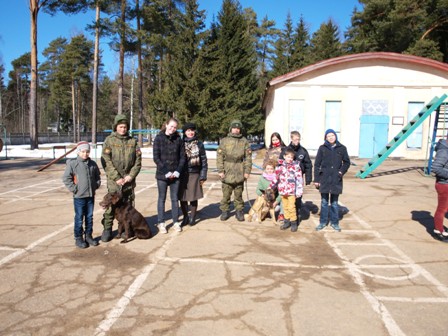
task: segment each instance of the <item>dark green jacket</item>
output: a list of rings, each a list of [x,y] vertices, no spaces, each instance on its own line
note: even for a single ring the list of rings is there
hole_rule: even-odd
[[[244,183],[244,174],[250,174],[252,166],[252,151],[248,140],[240,134],[236,135],[229,132],[228,136],[222,139],[217,152],[217,165],[218,173],[224,172],[225,176],[223,182],[230,184]]]
[[[102,164],[107,176],[107,184],[109,192],[119,191],[119,186],[114,182],[128,175],[132,177],[132,187],[135,187],[135,180],[141,169],[141,152],[136,140],[128,135],[122,136],[114,132],[106,138],[103,147],[101,159]]]

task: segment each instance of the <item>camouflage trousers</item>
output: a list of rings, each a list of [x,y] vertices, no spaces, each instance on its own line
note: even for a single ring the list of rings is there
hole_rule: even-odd
[[[220,203],[220,209],[222,212],[230,210],[230,205],[232,193],[234,194],[234,204],[235,210],[243,210],[244,208],[243,194],[244,188],[244,183],[232,184],[228,184],[223,182],[222,187],[223,197]]]
[[[102,221],[101,221],[103,226],[105,230],[108,229],[112,229],[115,211],[115,206],[111,205],[113,206],[110,207],[104,212]],[[122,195],[123,199],[127,199],[134,206],[135,197],[134,188],[132,187],[122,188]]]

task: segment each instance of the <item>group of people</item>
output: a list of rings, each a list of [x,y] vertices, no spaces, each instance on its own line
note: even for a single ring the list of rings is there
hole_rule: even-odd
[[[157,208],[157,225],[160,232],[167,233],[167,227],[165,217],[165,205],[169,187],[171,205],[172,229],[181,232],[184,225],[195,225],[197,220],[198,200],[203,197],[203,185],[207,178],[208,163],[204,145],[198,138],[195,124],[187,123],[182,126],[183,136],[178,133],[179,122],[171,117],[163,126],[155,138],[153,146],[153,158],[156,165],[156,177],[158,193]],[[297,231],[300,219],[300,210],[302,205],[303,181],[308,185],[312,182],[312,164],[307,150],[300,145],[300,133],[295,131],[291,133],[291,143],[286,147],[278,133],[271,134],[271,142],[264,161],[264,172],[257,193],[268,187],[276,189],[279,195],[275,205],[281,205],[281,214],[284,218],[282,228]],[[233,195],[235,216],[238,221],[244,221],[244,203],[243,199],[244,183],[249,177],[252,167],[252,152],[249,142],[242,134],[243,128],[241,121],[235,120],[230,123],[228,135],[221,140],[217,153],[217,171],[222,183],[221,220],[226,221],[230,216],[230,204]],[[129,135],[129,121],[125,115],[116,115],[112,134],[105,139],[102,152],[101,162],[107,178],[107,189],[109,193],[120,192],[123,199],[134,204],[136,180],[142,165],[142,155],[136,139]],[[63,175],[63,182],[73,194],[75,215],[74,222],[74,234],[76,247],[82,248],[99,245],[92,237],[94,199],[96,190],[101,186],[100,172],[96,163],[89,158],[90,148],[89,143],[80,143],[77,148],[78,155],[76,160],[69,160]],[[328,130],[325,135],[325,143],[319,148],[315,163],[314,182],[322,196],[321,220],[317,230],[323,229],[328,223],[328,213],[333,228],[339,231],[338,196],[342,191],[342,177],[348,169],[350,163],[346,148],[338,142],[335,131]],[[101,240],[106,243],[113,238],[112,229],[114,217],[114,206],[104,212],[102,220],[103,229]],[[182,221],[179,221],[179,207],[182,212]]]
[[[329,128],[324,134],[324,142],[318,149],[314,164],[314,168],[307,150],[300,144],[301,136],[298,131],[292,131],[290,145],[285,145],[279,133],[273,133],[263,161],[263,173],[258,182],[256,193],[260,196],[268,188],[276,190],[278,195],[273,205],[281,211],[277,219],[283,222],[280,228],[286,230],[297,231],[299,225],[304,185],[314,184],[321,194],[320,220],[316,230],[320,231],[329,224],[335,231],[340,231],[338,198],[343,189],[343,177],[350,167],[350,161],[346,147],[339,142],[335,131]],[[183,137],[177,131],[179,124],[176,119],[170,117],[154,140],[153,155],[156,166],[156,176],[158,192],[157,211],[157,224],[161,233],[168,233],[165,221],[165,205],[168,188],[170,189],[171,211],[174,230],[179,231],[186,225],[195,225],[197,218],[198,200],[203,197],[202,187],[207,178],[208,163],[204,145],[198,138],[195,124],[187,123],[182,126]],[[99,245],[92,235],[95,191],[101,186],[100,171],[96,162],[90,159],[90,146],[86,141],[77,145],[77,159],[68,161],[62,179],[64,184],[73,195],[75,216],[74,221],[74,234],[76,247],[82,248]],[[230,216],[230,204],[233,193],[235,216],[238,221],[244,221],[244,203],[243,199],[244,181],[248,179],[252,166],[252,152],[248,140],[242,135],[243,125],[238,119],[231,122],[228,135],[222,139],[217,152],[217,170],[222,183],[221,220],[226,221]],[[114,120],[113,131],[104,142],[101,161],[107,177],[107,189],[109,193],[121,192],[123,198],[133,204],[135,199],[135,180],[141,169],[142,155],[136,139],[129,135],[129,121],[125,115],[117,115]],[[434,217],[434,225],[433,236],[440,241],[448,242],[448,232],[442,223],[448,210],[448,139],[441,139],[436,147],[437,154],[432,166],[432,171],[436,177],[435,187],[438,195],[438,204]],[[112,239],[112,228],[114,217],[114,206],[104,212],[102,221],[103,229],[101,240],[106,243]],[[182,222],[179,221],[179,202],[183,217]]]
[[[297,231],[300,221],[300,216],[302,205],[303,185],[310,185],[313,179],[313,165],[307,150],[300,144],[301,136],[298,131],[291,131],[291,143],[287,147],[282,140],[280,134],[275,132],[271,135],[270,144],[263,161],[264,172],[260,178],[257,190],[259,196],[264,189],[269,187],[278,191],[279,197],[273,205],[281,204],[278,220],[283,222],[280,228],[284,230],[291,228],[292,233]],[[319,224],[316,228],[317,232],[324,229],[329,223],[334,230],[341,231],[339,224],[339,209],[338,200],[343,188],[343,177],[350,167],[350,160],[346,147],[338,141],[336,131],[329,129],[325,132],[324,143],[318,148],[314,166],[314,185],[321,193],[321,207]]]

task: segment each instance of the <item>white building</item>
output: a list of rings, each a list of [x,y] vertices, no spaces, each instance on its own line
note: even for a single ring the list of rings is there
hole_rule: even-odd
[[[349,55],[323,61],[273,79],[269,82],[263,105],[266,119],[265,136],[267,147],[270,143],[270,137],[273,132],[278,132],[287,145],[290,131],[297,130],[301,133],[303,145],[313,156],[323,141],[325,130],[331,128],[337,132],[339,141],[347,146],[350,157],[370,158],[380,150],[430,101],[436,96],[448,95],[448,64],[421,57],[392,53],[379,52]],[[434,119],[432,115],[403,143],[390,156],[411,159],[425,159],[432,134]]]

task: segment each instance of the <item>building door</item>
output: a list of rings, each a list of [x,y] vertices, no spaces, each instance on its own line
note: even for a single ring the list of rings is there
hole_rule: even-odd
[[[371,158],[381,150],[383,149],[388,142],[388,127],[389,123],[388,104],[388,100],[363,100],[362,105],[362,113],[360,119],[360,131],[359,154],[359,158]]]
[[[408,137],[406,142],[407,144],[407,148],[410,149],[420,149],[422,148],[423,138],[423,125],[421,125],[415,129]],[[408,105],[408,120],[411,121],[424,107],[424,102],[409,102]]]
[[[388,142],[388,136],[389,116],[379,115],[365,115],[360,117],[360,139],[359,158],[371,158],[381,150],[385,147]]]

